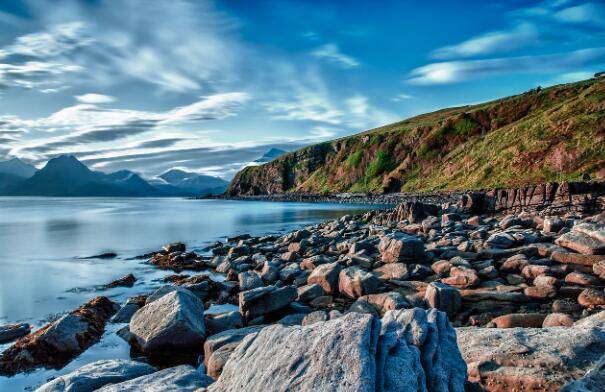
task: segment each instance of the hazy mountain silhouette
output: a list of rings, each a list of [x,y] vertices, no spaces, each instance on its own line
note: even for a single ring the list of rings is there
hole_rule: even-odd
[[[228,185],[228,182],[220,178],[211,176],[188,172],[183,170],[175,169],[171,169],[157,177],[166,183],[182,192],[193,195],[198,196],[209,194],[219,194],[223,192]],[[161,186],[160,182],[154,184],[154,186]]]
[[[14,158],[9,160],[0,162],[0,174],[10,175],[19,178],[28,178],[34,175],[37,170],[33,165],[24,162],[18,158]]]

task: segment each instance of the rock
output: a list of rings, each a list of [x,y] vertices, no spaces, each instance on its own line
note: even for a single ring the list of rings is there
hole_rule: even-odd
[[[178,242],[173,243],[167,244],[163,246],[163,250],[168,253],[179,252],[185,252],[186,250],[186,245],[182,243]]]
[[[156,391],[192,392],[197,391],[201,388],[205,388],[211,384],[213,380],[211,378],[201,374],[194,368],[188,365],[182,365],[175,367],[169,368],[144,376],[116,384],[106,386],[96,391],[99,392],[125,392]]]
[[[328,314],[324,311],[319,310],[321,311],[315,311],[306,315],[302,321],[301,325],[304,326],[309,325],[320,322],[327,321],[328,319]]]
[[[48,368],[59,368],[63,366],[73,358],[95,343],[101,338],[107,321],[116,310],[115,304],[105,297],[97,297],[79,308],[53,322],[33,333],[19,339],[9,348],[5,350],[0,358],[0,375],[12,375],[19,372],[28,371],[41,366]]]
[[[469,268],[453,267],[450,271],[450,277],[441,279],[441,282],[454,287],[459,288],[467,288],[475,286],[480,282],[480,280],[475,271]]]
[[[554,277],[550,276],[541,275],[534,278],[533,282],[534,286],[541,287],[557,287],[559,284],[558,280]]]
[[[605,259],[603,259],[593,264],[593,270],[594,274],[598,276],[600,279],[605,280]]]
[[[600,284],[600,280],[593,276],[588,274],[577,272],[572,272],[567,274],[565,278],[565,283],[572,285],[596,285]]]
[[[605,384],[605,355],[603,355],[599,361],[581,378],[565,385],[559,392],[589,392],[601,390]]]
[[[209,337],[204,344],[204,365],[206,366],[208,375],[216,379],[219,377],[224,365],[231,354],[239,344],[247,335],[256,333],[261,330],[264,326],[252,326],[244,328],[228,330]]]
[[[27,323],[17,323],[15,324],[0,325],[0,344],[9,342],[19,338],[25,336],[31,332],[31,326]]]
[[[425,246],[422,241],[415,237],[407,235],[400,234],[388,237],[386,236],[381,237],[381,241],[379,245],[379,249],[383,263],[414,262],[419,262],[425,259]]]
[[[256,272],[252,271],[246,271],[238,274],[239,285],[241,291],[244,291],[264,286],[263,280]]]
[[[301,325],[305,317],[308,313],[294,313],[285,316],[276,322],[276,324],[279,324],[284,326],[288,326]]]
[[[411,307],[409,303],[405,299],[399,292],[392,291],[390,292],[377,294],[373,294],[362,296],[358,298],[358,302],[361,301],[369,303],[371,305],[378,311],[380,315],[384,315],[387,311],[392,310],[402,309]]]
[[[378,286],[378,279],[372,274],[357,267],[348,267],[340,272],[339,279],[339,292],[344,295],[348,296],[350,298],[355,299],[361,296],[375,293]]]
[[[409,277],[409,271],[407,265],[402,263],[389,263],[377,268],[373,271],[374,275],[380,280],[407,280]]]
[[[130,332],[132,336],[131,343],[138,349],[150,357],[168,361],[172,363],[177,363],[196,355],[200,351],[206,335],[204,320],[204,305],[200,299],[186,289],[179,288],[167,294],[143,307],[134,314],[129,325]]]
[[[205,324],[207,331],[207,335],[214,335],[224,331],[233,329],[242,328],[244,324],[243,316],[237,311],[232,311],[226,313],[207,315],[205,317]]]
[[[457,329],[458,344],[469,369],[469,381],[477,382],[488,391],[556,391],[569,381],[582,377],[596,362],[605,350],[605,332],[602,328],[582,327],[576,323],[572,328],[524,329],[520,328],[500,329],[467,327]]]
[[[378,311],[373,305],[365,301],[356,300],[347,310],[347,313],[353,313],[366,314],[371,315],[377,318],[381,317]]]
[[[104,286],[105,288],[124,287],[132,287],[136,281],[136,277],[132,274],[128,274],[128,275],[123,276]]]
[[[246,320],[251,320],[259,316],[267,314],[276,311],[285,307],[297,298],[297,289],[292,286],[287,286],[279,288],[275,286],[267,286],[239,293],[239,311]]]
[[[557,327],[561,326],[566,327],[571,327],[574,322],[573,318],[567,314],[563,313],[552,313],[547,315],[543,322],[542,326],[543,328],[552,327]]]
[[[600,255],[588,255],[566,251],[553,251],[551,254],[551,259],[559,263],[572,264],[584,265],[588,266],[592,266],[600,260],[604,260],[604,256]]]
[[[457,313],[461,306],[461,297],[458,290],[446,284],[438,282],[433,282],[428,285],[425,294],[425,299],[429,307],[440,310],[446,313],[451,317]]]
[[[378,334],[378,322],[370,316],[349,314],[338,319],[301,327],[285,327],[277,325],[266,327],[257,334],[247,336],[232,354],[224,367],[220,377],[208,390],[215,392],[221,391],[274,390],[277,385],[280,390],[333,390],[374,391],[375,367],[374,351]]]
[[[605,306],[605,292],[601,290],[591,289],[590,288],[582,291],[578,298],[578,303],[583,306],[588,307],[598,307]]]
[[[337,292],[339,281],[339,277],[342,267],[338,262],[333,262],[335,263],[330,263],[321,265],[315,268],[310,275],[307,280],[308,284],[319,284],[323,289],[326,294],[333,294]]]
[[[569,314],[578,313],[582,311],[583,307],[574,300],[567,298],[563,299],[558,299],[552,302],[552,311],[556,313],[565,313]]]
[[[176,291],[180,289],[176,286],[166,285],[162,286],[157,289],[151,294],[146,298],[145,304],[149,304],[159,299],[165,295],[174,291]]]
[[[563,220],[561,218],[557,217],[551,217],[544,219],[543,226],[543,231],[547,233],[556,233],[560,231],[564,226],[565,224]]]
[[[545,300],[555,298],[557,294],[557,289],[553,286],[531,286],[524,289],[523,293],[529,298],[536,300]]]
[[[298,288],[298,293],[297,300],[301,302],[309,302],[316,298],[321,296],[325,294],[323,288],[318,284],[310,284]]]
[[[142,296],[135,297],[129,298],[125,304],[119,310],[110,320],[113,323],[129,323],[131,319],[135,312],[145,305],[146,298]]]
[[[531,328],[538,328],[542,327],[542,325],[547,315],[536,313],[518,313],[516,314],[509,314],[497,317],[489,323],[492,324],[497,328],[514,328],[518,327]]]
[[[280,270],[279,275],[280,280],[285,283],[290,283],[300,274],[301,270],[298,263],[289,263]]]
[[[126,360],[101,360],[86,365],[70,373],[60,376],[38,388],[35,392],[90,392],[95,391],[106,385],[118,383],[153,373],[157,370],[148,364]]]
[[[555,242],[558,245],[586,255],[600,255],[605,254],[605,242],[590,236],[588,234],[577,231],[575,226],[574,230],[560,236]]]

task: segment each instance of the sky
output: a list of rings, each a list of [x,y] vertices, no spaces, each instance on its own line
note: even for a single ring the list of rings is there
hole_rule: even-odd
[[[239,169],[273,147],[289,150],[351,134],[441,108],[482,102],[535,88],[590,78],[595,72],[605,70],[605,2],[601,0],[491,1],[333,1],[243,0],[0,0],[0,160],[18,157],[40,166],[53,156],[73,154],[92,168],[108,172],[127,168],[150,178],[174,167],[230,179]]]

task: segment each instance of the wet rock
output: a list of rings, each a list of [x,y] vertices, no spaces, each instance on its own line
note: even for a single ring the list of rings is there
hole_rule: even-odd
[[[128,274],[126,275],[121,277],[104,286],[105,288],[124,287],[132,287],[136,281],[136,277],[132,274]]]
[[[133,315],[129,325],[130,332],[132,337],[131,342],[137,349],[149,356],[170,363],[177,363],[188,359],[200,351],[206,334],[204,319],[204,306],[202,301],[192,293],[185,289],[179,288],[144,306]]]
[[[337,292],[338,288],[339,277],[342,267],[337,261],[333,263],[323,264],[314,269],[310,275],[307,280],[308,284],[317,284],[321,286],[326,294],[333,294]]]
[[[455,315],[459,310],[461,306],[461,298],[459,290],[440,282],[433,282],[428,285],[425,294],[425,299],[429,307],[440,310],[446,313],[451,317]]]
[[[572,328],[523,329],[519,328],[501,329],[480,328],[470,327],[457,329],[458,343],[463,356],[469,367],[469,381],[477,382],[488,391],[556,391],[568,382],[581,377],[597,362],[605,349],[605,332],[602,327],[582,326],[577,322]]]
[[[425,246],[423,242],[417,238],[409,235],[397,234],[399,235],[386,236],[382,237],[379,245],[379,249],[383,263],[414,262],[419,262],[425,260]]]
[[[194,368],[188,365],[182,365],[180,366],[164,369],[154,373],[116,384],[106,386],[98,390],[98,392],[128,392],[151,391],[166,391],[193,392],[210,385],[213,381],[211,378],[201,374]]]
[[[93,392],[106,385],[118,383],[153,373],[157,370],[150,365],[143,363],[119,359],[117,360],[101,360],[86,365],[66,375],[60,376],[38,388],[35,392]]]
[[[163,246],[163,250],[168,253],[179,252],[185,252],[186,250],[186,245],[182,243],[178,242],[174,242],[174,243],[167,244]]]
[[[31,326],[27,323],[17,323],[15,324],[0,325],[0,343],[6,343],[12,341],[29,334],[31,330]]]
[[[567,314],[563,313],[552,313],[547,315],[543,322],[542,326],[543,328],[552,327],[571,327],[574,322],[573,318]]]
[[[98,341],[103,333],[107,321],[116,310],[115,304],[105,297],[97,297],[74,311],[62,317],[33,333],[19,339],[9,348],[5,350],[0,358],[0,375],[12,375],[19,372],[28,371],[41,366],[48,368],[59,368],[63,366],[73,358]]]
[[[357,267],[348,267],[340,272],[339,277],[339,292],[344,295],[350,298],[355,299],[361,296],[375,293],[378,287],[378,279],[372,274]]]
[[[246,320],[251,320],[259,316],[274,312],[287,306],[296,299],[298,294],[296,288],[292,286],[287,286],[279,288],[275,286],[268,286],[246,291],[239,294],[239,310]]]
[[[499,328],[514,328],[518,327],[531,328],[538,328],[542,327],[542,325],[547,315],[536,313],[518,313],[516,314],[509,314],[497,317],[490,322],[494,327]]]

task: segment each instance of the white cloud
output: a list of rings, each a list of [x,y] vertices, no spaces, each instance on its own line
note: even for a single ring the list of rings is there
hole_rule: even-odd
[[[515,50],[539,42],[539,35],[537,30],[531,23],[522,23],[513,29],[505,31],[494,31],[470,39],[458,44],[437,49],[432,53],[432,57],[442,59],[446,59],[458,57],[470,57],[477,56],[499,52],[505,52]]]
[[[518,73],[555,72],[570,72],[579,67],[605,63],[605,47],[600,47],[550,55],[513,57],[482,60],[456,61],[435,63],[417,68],[408,75],[407,82],[418,85],[430,85],[454,83],[472,79],[476,79],[492,75],[507,73],[511,74]]]
[[[414,99],[415,97],[409,94],[404,93],[400,93],[393,97],[391,100],[395,102],[399,102],[407,100]]]
[[[561,22],[576,24],[586,24],[605,25],[605,8],[602,4],[588,3],[583,4],[563,9],[554,14],[555,19]]]
[[[75,97],[78,102],[92,104],[99,104],[110,103],[115,102],[116,99],[114,97],[106,95],[93,93],[89,93],[89,94],[80,95]]]
[[[356,68],[360,65],[359,61],[352,57],[341,52],[339,48],[336,44],[331,43],[320,46],[313,51],[311,53],[314,57],[325,60],[333,64],[345,69],[349,69]]]

